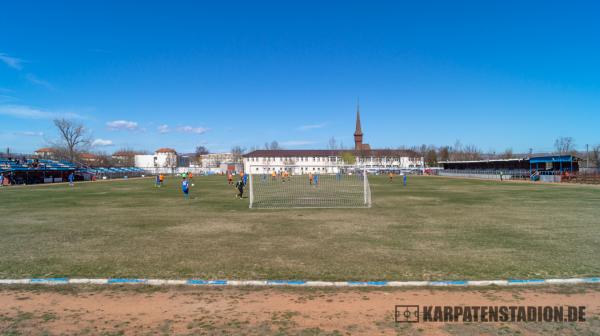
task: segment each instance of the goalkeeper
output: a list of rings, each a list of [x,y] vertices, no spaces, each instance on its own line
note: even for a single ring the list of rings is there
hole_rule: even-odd
[[[243,198],[244,184],[243,180],[241,179],[236,182],[235,186],[238,191],[238,194],[235,196],[241,199]]]

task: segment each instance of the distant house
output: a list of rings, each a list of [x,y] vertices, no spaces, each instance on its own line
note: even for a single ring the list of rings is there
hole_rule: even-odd
[[[79,155],[79,159],[84,163],[88,164],[92,164],[96,163],[99,159],[99,158],[96,154],[88,153],[82,153]]]
[[[111,157],[116,165],[123,166],[134,166],[135,162],[135,160],[136,152],[132,151],[118,151],[114,153],[113,153]]]
[[[41,148],[35,151],[34,154],[39,157],[37,158],[44,159],[53,159],[57,156],[54,154],[56,154],[55,150],[53,148],[45,147],[46,148]]]

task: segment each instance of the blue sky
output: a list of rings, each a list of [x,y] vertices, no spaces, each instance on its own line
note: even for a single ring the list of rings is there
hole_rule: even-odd
[[[51,120],[59,115],[76,119],[88,126],[96,143],[95,150],[111,152],[124,146],[149,150],[169,146],[186,153],[201,144],[213,151],[226,151],[236,144],[248,148],[276,140],[286,148],[324,148],[332,135],[346,146],[352,146],[356,99],[360,97],[365,142],[374,147],[394,147],[421,144],[475,144],[483,150],[551,150],[555,137],[573,136],[579,148],[599,143],[600,103],[600,5],[592,1],[418,1],[361,2],[343,1],[183,2],[95,1],[4,1],[0,8],[0,147],[29,153],[55,137]]]

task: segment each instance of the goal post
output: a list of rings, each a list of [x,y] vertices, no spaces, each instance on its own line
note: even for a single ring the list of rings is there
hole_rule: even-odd
[[[279,166],[274,168],[260,167],[249,167],[248,172],[249,207],[255,209],[298,208],[371,208],[371,192],[368,177],[364,168],[352,167],[336,167],[332,169],[314,170],[300,166]]]

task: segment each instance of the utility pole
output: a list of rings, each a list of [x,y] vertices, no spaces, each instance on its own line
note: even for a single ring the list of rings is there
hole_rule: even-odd
[[[586,144],[586,168],[589,168],[589,144]]]

